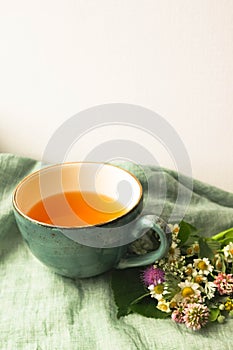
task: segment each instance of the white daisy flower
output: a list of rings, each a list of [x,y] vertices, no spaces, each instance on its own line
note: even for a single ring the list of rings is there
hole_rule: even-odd
[[[208,280],[206,276],[202,274],[199,274],[195,269],[195,273],[193,274],[193,278],[194,282],[199,284],[206,283]]]
[[[194,255],[194,251],[193,246],[191,246],[186,249],[186,254],[187,256],[191,256]]]
[[[172,242],[172,243],[169,250],[168,256],[168,260],[169,262],[173,262],[177,260],[180,256],[180,249],[175,242]]]
[[[212,272],[214,267],[210,264],[210,262],[208,258],[203,258],[201,259],[194,259],[194,267],[198,269],[198,273],[202,275],[207,275],[211,272]]]
[[[180,293],[183,299],[186,298],[195,296],[199,296],[201,293],[200,289],[200,285],[197,283],[192,282],[187,280],[184,281],[186,282],[180,282],[178,285],[181,289]]]
[[[168,302],[164,299],[161,299],[158,301],[157,308],[160,310],[167,313],[171,312],[170,306],[170,302]]]
[[[192,246],[193,250],[195,254],[199,253],[200,247],[198,242],[194,242],[194,244]]]
[[[158,301],[162,299],[163,297],[164,285],[162,284],[157,284],[156,286],[152,284],[148,287],[148,288],[150,292],[151,297],[157,299]]]
[[[222,254],[215,254],[214,258],[214,262],[215,268],[217,271],[222,271],[223,266],[224,262],[224,258]]]
[[[178,235],[180,228],[178,224],[173,224],[175,225],[169,224],[168,225],[170,229],[173,234]]]
[[[197,273],[196,269],[194,269],[192,264],[190,262],[185,268],[185,274],[188,276],[195,276]]]
[[[196,283],[200,284],[202,283],[206,283],[208,280],[206,276],[207,275],[200,274],[198,270],[193,268],[192,276],[192,280]]]
[[[229,244],[224,247],[224,252],[225,260],[230,263],[233,262],[233,242],[230,242]]]

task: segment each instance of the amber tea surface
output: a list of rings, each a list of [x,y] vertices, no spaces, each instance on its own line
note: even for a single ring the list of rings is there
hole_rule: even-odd
[[[28,211],[27,215],[32,218],[40,222],[48,224],[68,227],[77,226],[84,226],[100,224],[110,221],[126,213],[127,209],[119,202],[107,196],[91,192],[67,192],[56,194],[39,201]]]

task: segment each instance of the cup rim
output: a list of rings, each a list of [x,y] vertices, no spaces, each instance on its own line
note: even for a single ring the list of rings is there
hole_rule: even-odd
[[[21,216],[28,220],[28,221],[33,222],[41,226],[47,227],[55,229],[71,230],[76,229],[89,229],[106,225],[114,222],[124,217],[133,211],[139,204],[143,198],[143,192],[142,185],[138,178],[128,170],[125,169],[120,166],[114,164],[103,162],[80,161],[78,162],[70,162],[58,163],[46,166],[30,173],[23,178],[17,185],[14,190],[12,196],[12,202],[14,210]],[[35,176],[41,172],[45,171],[48,169],[55,168],[59,166],[64,166],[77,165],[80,164],[97,164],[104,165],[117,168],[124,172],[128,173],[135,180],[139,187],[140,192],[137,200],[131,209],[127,211],[123,214],[107,221],[96,224],[88,224],[84,226],[83,225],[77,226],[66,226],[51,224],[46,223],[32,218],[23,212],[18,206],[16,200],[16,196],[20,186],[31,178]]]

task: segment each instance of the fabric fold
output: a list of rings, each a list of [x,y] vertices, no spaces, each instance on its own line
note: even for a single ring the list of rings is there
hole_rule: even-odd
[[[0,324],[1,333],[0,340],[0,348],[5,350],[20,349],[26,350],[39,349],[48,350],[52,349],[73,350],[81,349],[109,350],[118,350],[185,349],[198,350],[202,348],[207,349],[224,350],[231,349],[233,320],[229,319],[224,325],[211,325],[197,333],[192,332],[170,320],[162,320],[146,318],[135,314],[119,319],[116,318],[117,310],[110,287],[110,272],[97,277],[76,281],[57,275],[51,272],[33,257],[22,240],[13,217],[11,200],[13,191],[18,182],[25,176],[40,167],[40,163],[35,160],[10,154],[0,154],[0,286],[1,301]],[[193,179],[193,192],[190,186],[190,179],[183,176],[179,177],[181,184],[177,181],[178,175],[175,171],[148,166],[138,166],[125,162],[122,166],[135,174],[141,180],[145,193],[145,210],[155,214],[160,213],[166,219],[171,213],[175,203],[178,185],[185,195],[191,195],[191,201],[187,207],[184,219],[197,227],[202,234],[209,236],[233,226],[233,194]],[[152,175],[152,182],[148,184],[147,179]],[[167,191],[159,190],[159,186]]]

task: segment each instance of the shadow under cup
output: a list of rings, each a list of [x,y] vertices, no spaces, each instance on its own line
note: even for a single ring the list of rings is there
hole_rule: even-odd
[[[81,278],[94,276],[102,273],[112,268],[123,268],[146,265],[152,263],[166,253],[169,247],[170,237],[170,232],[162,230],[157,223],[158,219],[155,215],[140,216],[143,204],[142,186],[137,178],[129,172],[114,165],[99,163],[75,163],[65,163],[43,168],[29,175],[20,182],[13,193],[13,208],[17,224],[23,237],[34,256],[56,273],[73,278]],[[78,225],[58,225],[53,217],[54,213],[49,208],[45,206],[52,223],[47,223],[28,217],[29,210],[40,201],[51,196],[68,192],[78,192],[84,193],[89,192],[103,195],[121,203],[125,211],[104,222],[99,222],[93,225],[86,222]],[[149,253],[144,256],[124,258],[128,245],[143,235],[150,227],[156,231],[160,240],[160,247],[154,252]],[[71,215],[76,215],[71,208],[70,209]]]

